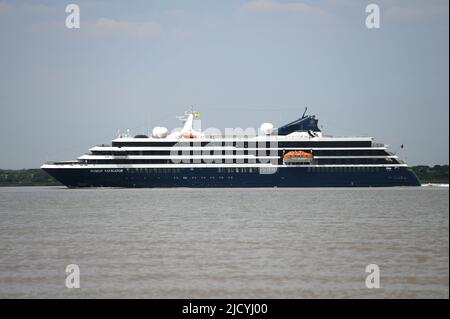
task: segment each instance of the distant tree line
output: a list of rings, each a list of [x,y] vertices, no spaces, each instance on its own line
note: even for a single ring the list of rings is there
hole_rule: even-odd
[[[22,170],[0,170],[0,186],[56,186],[61,184],[48,174],[40,169],[24,169]],[[422,183],[449,183],[449,165],[444,165],[426,166],[422,165],[420,166],[413,166],[412,168]]]
[[[412,168],[421,182],[422,183],[449,183],[449,165],[436,165],[431,167],[422,165],[420,166],[413,166]]]
[[[57,181],[44,171],[40,169],[25,169],[21,170],[0,170],[0,186],[51,186],[62,185]]]

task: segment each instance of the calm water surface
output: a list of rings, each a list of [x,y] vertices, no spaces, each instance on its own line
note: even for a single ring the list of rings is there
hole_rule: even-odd
[[[90,297],[201,298],[449,298],[449,189],[433,187],[365,189],[91,189],[71,190],[55,187],[0,188],[0,298],[86,298]],[[365,285],[365,266],[373,263],[379,265],[381,274],[381,289],[367,289]],[[65,288],[65,266],[74,263],[79,265],[81,273],[81,289]]]

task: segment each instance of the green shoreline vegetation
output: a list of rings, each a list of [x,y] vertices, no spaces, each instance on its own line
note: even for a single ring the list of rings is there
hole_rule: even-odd
[[[40,169],[22,169],[20,170],[0,170],[0,187],[3,186],[58,186],[63,185],[56,180],[46,172]]]
[[[441,184],[449,184],[449,165],[436,165],[431,167],[429,166],[421,165],[419,166],[412,166],[412,168],[422,184],[432,183]]]
[[[0,186],[60,186],[61,184],[47,173],[40,169],[23,169],[21,170],[0,170]],[[429,166],[421,165],[419,166],[413,166],[412,168],[418,177],[422,184],[426,184],[430,183],[437,184],[449,184],[449,165],[436,165],[431,167]]]

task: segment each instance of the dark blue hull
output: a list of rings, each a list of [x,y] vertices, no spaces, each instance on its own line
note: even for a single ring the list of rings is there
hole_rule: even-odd
[[[216,168],[142,169],[137,168],[123,169],[91,169],[85,168],[81,169],[67,168],[45,168],[44,170],[67,187],[120,187],[124,188],[163,187],[375,187],[398,186],[419,186],[420,183],[415,174],[407,167],[396,167],[389,169],[383,167],[373,168],[311,167],[280,167],[274,174],[262,174],[256,169]]]

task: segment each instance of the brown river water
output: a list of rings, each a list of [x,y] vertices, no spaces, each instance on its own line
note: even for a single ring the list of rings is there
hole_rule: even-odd
[[[0,298],[449,298],[449,189],[436,187],[399,188],[245,189],[85,189],[71,190],[61,187],[0,187]],[[80,270],[80,289],[68,289],[65,284],[66,276],[65,269],[68,264],[77,264]],[[368,289],[365,283],[369,263],[378,265],[380,272],[380,288]]]

